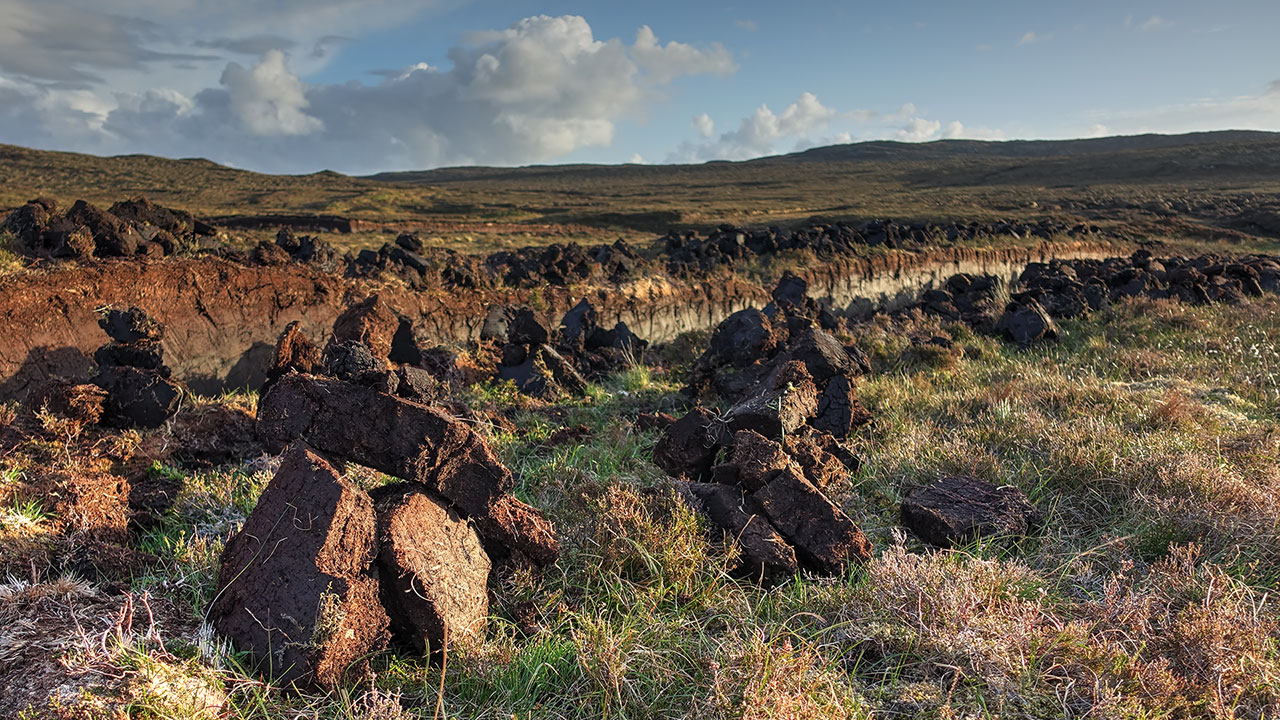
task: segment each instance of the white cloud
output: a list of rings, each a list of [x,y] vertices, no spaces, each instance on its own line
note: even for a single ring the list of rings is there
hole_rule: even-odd
[[[1148,31],[1163,27],[1170,25],[1170,23],[1157,15],[1153,15],[1139,26],[1140,31]]]
[[[942,132],[942,139],[1000,140],[1007,139],[1003,130],[980,127],[967,127],[959,121],[951,121]]]
[[[231,63],[223,73],[221,82],[226,87],[231,111],[249,132],[259,136],[282,135],[307,135],[323,129],[323,122],[305,113],[308,104],[301,81],[286,69],[284,54],[279,50],[269,50],[254,68],[247,70],[236,63]]]
[[[1093,123],[1089,128],[1085,136],[1086,137],[1095,138],[1108,136],[1112,134],[1106,125],[1099,123]]]
[[[1040,35],[1033,31],[1028,31],[1022,35],[1016,44],[1017,47],[1020,47],[1035,44],[1042,42],[1048,39],[1049,35]]]
[[[630,53],[637,66],[647,73],[654,83],[665,84],[677,76],[689,74],[729,74],[737,70],[730,53],[718,43],[713,43],[710,50],[704,51],[687,44],[672,41],[664,45],[660,44],[652,30],[646,25],[639,29]]]
[[[925,142],[940,138],[1005,139],[1003,131],[979,127],[970,128],[957,121],[949,124],[944,132],[942,123],[922,116],[914,103],[907,102],[892,110],[860,109],[841,112],[823,105],[814,94],[806,92],[782,112],[776,114],[765,104],[741,121],[736,129],[713,137],[703,133],[703,140],[682,142],[665,160],[670,163],[688,163],[715,160],[744,160],[783,151],[796,152],[816,147],[872,140],[889,139],[908,142]],[[700,116],[691,123],[699,131]],[[828,129],[833,124],[847,127]]]
[[[741,160],[771,154],[780,141],[793,138],[801,140],[811,133],[822,130],[838,113],[822,104],[814,94],[805,91],[799,98],[777,115],[766,105],[762,105],[741,121],[737,129],[723,133],[714,140],[709,138],[699,143],[685,142],[668,158],[668,162],[692,162],[719,159]]]
[[[733,27],[737,29],[752,32],[758,30],[758,23],[751,19],[738,19],[733,21]]]
[[[710,116],[704,112],[693,118],[691,122],[691,126],[698,131],[701,136],[708,138],[714,134],[714,122]]]
[[[229,62],[212,84],[192,90],[144,88],[128,92],[89,92],[95,103],[37,82],[11,79],[0,85],[0,141],[100,152],[146,152],[175,156],[206,156],[218,161],[267,171],[306,172],[327,167],[350,172],[417,168],[466,163],[513,164],[551,160],[580,148],[612,144],[617,120],[641,112],[662,87],[681,75],[732,72],[735,67],[728,51],[716,45],[703,49],[677,42],[660,43],[650,28],[642,27],[631,45],[619,39],[596,40],[585,18],[539,16],[520,21],[505,30],[477,33],[449,51],[446,69],[419,63],[399,71],[382,73],[381,82],[306,85],[292,65],[301,59],[270,48],[252,68]]]
[[[912,117],[898,131],[895,136],[896,139],[905,142],[923,142],[936,139],[941,127],[941,122],[927,120],[920,117]]]
[[[1126,112],[1097,112],[1092,115],[1094,123],[1090,129],[1090,134],[1097,132],[1108,135],[1151,133],[1177,133],[1231,129],[1250,129],[1275,131],[1280,129],[1280,81],[1275,81],[1257,94],[1218,99],[1210,99]]]

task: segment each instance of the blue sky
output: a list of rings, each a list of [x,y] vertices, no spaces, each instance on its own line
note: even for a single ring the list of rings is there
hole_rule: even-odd
[[[740,159],[825,144],[880,138],[898,140],[1049,138],[1240,128],[1280,130],[1280,2],[792,2],[533,2],[529,0],[229,0],[213,10],[194,0],[0,0],[0,89],[0,142],[101,153],[144,152],[170,156],[203,156],[235,166],[274,172],[306,172],[327,168],[354,173],[460,164],[667,162]]]

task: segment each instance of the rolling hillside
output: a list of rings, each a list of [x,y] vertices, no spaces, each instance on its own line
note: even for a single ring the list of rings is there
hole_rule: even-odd
[[[1280,189],[1280,132],[1225,131],[1171,136],[1158,135],[1055,141],[940,141],[918,144],[879,141],[826,147],[743,162],[714,162],[698,165],[554,165],[511,168],[469,167],[351,177],[327,171],[303,176],[266,175],[229,168],[201,159],[173,160],[147,156],[101,157],[0,145],[0,206],[12,207],[36,195],[49,195],[67,203],[80,197],[103,203],[138,194],[210,217],[280,213],[324,213],[377,221],[418,223],[434,228],[489,223],[530,227],[533,235],[559,225],[649,233],[675,225],[702,227],[723,222],[765,224],[801,221],[817,216],[829,219],[877,217],[985,219],[1061,212],[1107,220],[1116,208],[1194,207],[1200,216],[1233,216],[1241,210],[1268,205]]]

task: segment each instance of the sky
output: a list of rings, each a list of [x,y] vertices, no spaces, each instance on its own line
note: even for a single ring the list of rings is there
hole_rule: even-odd
[[[448,166],[565,163],[675,163],[746,159],[824,145],[880,139],[920,142],[942,139],[1042,139],[1229,129],[1280,130],[1280,3],[1275,0],[1156,1],[1130,0],[937,0],[776,2],[562,0],[0,0],[0,143],[109,155],[134,153],[203,158],[261,172],[305,173],[328,169],[354,174]]]

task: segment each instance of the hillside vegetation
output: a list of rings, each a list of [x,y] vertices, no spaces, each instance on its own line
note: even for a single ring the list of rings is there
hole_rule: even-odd
[[[534,235],[585,227],[652,233],[674,226],[707,227],[726,222],[760,225],[795,222],[817,217],[830,220],[887,217],[898,219],[989,219],[1008,216],[1033,217],[1064,213],[1093,219],[1126,221],[1171,205],[1193,219],[1234,215],[1241,207],[1266,206],[1280,190],[1280,134],[1236,131],[1170,136],[1153,135],[1065,141],[942,141],[920,144],[873,142],[827,147],[743,162],[714,162],[698,165],[574,165],[509,168],[448,168],[356,178],[327,171],[301,176],[265,175],[223,167],[205,160],[126,156],[110,158],[0,146],[0,170],[8,180],[0,189],[0,206],[13,207],[38,194],[69,202],[79,198],[105,204],[136,194],[209,217],[278,213],[324,213],[383,222],[416,223],[429,228],[484,228],[490,222]]]

